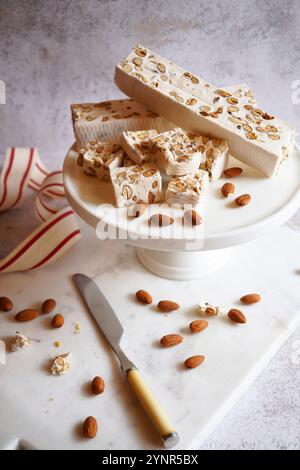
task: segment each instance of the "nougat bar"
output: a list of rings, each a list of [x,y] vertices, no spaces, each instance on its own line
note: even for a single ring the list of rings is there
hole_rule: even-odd
[[[226,140],[232,155],[248,165],[255,168],[270,177],[278,173],[279,168],[293,150],[295,135],[295,130],[292,125],[274,116],[257,106],[251,90],[244,88],[238,97],[232,92],[213,85],[144,47],[138,44],[122,62],[116,67],[115,76],[115,82],[121,91],[177,125],[188,131],[197,132],[217,139]]]
[[[160,201],[162,198],[162,181],[160,173],[157,167],[151,163],[146,163],[144,164],[112,169],[110,173],[117,207],[131,206],[134,203],[144,203],[151,204]]]
[[[124,99],[120,100],[113,100],[97,103],[72,104],[71,109],[73,125],[77,148],[78,149],[82,148],[85,144],[92,140],[111,141],[119,143],[121,135],[124,130],[155,129],[162,131],[170,129],[175,126],[166,120],[166,119],[147,109],[142,105],[130,99]]]
[[[166,192],[166,198],[167,202],[170,206],[175,205],[179,206],[184,207],[184,205],[196,205],[199,203],[202,196],[207,186],[209,180],[207,171],[201,170],[180,177],[176,176],[172,177],[168,185]]]
[[[79,152],[77,158],[77,165],[82,169],[84,173],[97,176],[101,179],[108,180],[110,171],[112,169],[121,166],[125,155],[123,150],[120,145],[108,142],[102,142],[94,140],[84,146]]]

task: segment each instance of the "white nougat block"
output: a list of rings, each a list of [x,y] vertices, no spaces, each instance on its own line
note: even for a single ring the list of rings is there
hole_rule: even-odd
[[[148,110],[143,105],[136,102],[131,99],[123,99],[121,100],[113,100],[97,103],[72,104],[71,109],[74,132],[78,150],[91,140],[110,141],[119,143],[122,132],[127,130],[156,129],[163,131],[173,128],[174,125],[154,112]]]
[[[207,136],[227,141],[231,154],[241,161],[271,177],[278,173],[280,166],[288,157],[294,146],[295,130],[292,125],[268,113],[257,107],[251,90],[242,87],[238,97],[233,91],[218,88],[144,47],[137,44],[127,57],[116,67],[115,76],[115,82],[121,91],[187,131],[198,132]]]

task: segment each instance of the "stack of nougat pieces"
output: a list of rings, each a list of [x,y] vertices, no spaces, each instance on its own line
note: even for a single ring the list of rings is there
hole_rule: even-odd
[[[295,130],[293,126],[258,107],[251,89],[246,85],[231,86],[220,88],[208,83],[199,77],[140,45],[136,45],[127,57],[116,66],[115,84],[131,98],[95,103],[75,104],[71,106],[73,125],[78,153],[77,164],[85,174],[92,175],[110,182],[114,190],[116,207],[123,207],[138,203],[150,204],[166,200],[169,205],[198,204],[209,182],[219,179],[228,162],[229,153],[242,162],[270,177],[275,176],[294,148]]]
[[[166,200],[169,205],[183,206],[187,204],[196,205],[200,202],[201,197],[207,186],[209,180],[213,181],[219,178],[227,164],[229,151],[225,141],[209,138],[193,133],[186,133],[180,128],[173,128],[172,130],[161,132],[155,129],[132,131],[123,131],[119,143],[94,140],[87,143],[78,153],[77,164],[85,174],[96,176],[111,183],[114,191],[116,206],[120,207],[129,206],[136,203],[142,203],[151,204]],[[163,192],[163,180],[166,181],[166,190]]]

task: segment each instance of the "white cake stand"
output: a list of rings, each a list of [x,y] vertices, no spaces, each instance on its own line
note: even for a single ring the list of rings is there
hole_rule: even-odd
[[[272,179],[267,178],[231,157],[229,166],[238,166],[244,169],[243,175],[231,180],[236,186],[235,197],[248,192],[253,199],[249,205],[242,207],[236,207],[233,202],[233,198],[223,198],[220,189],[226,180],[223,178],[211,184],[207,193],[206,199],[198,209],[204,220],[204,224],[197,227],[182,226],[182,210],[170,208],[165,204],[156,204],[149,206],[149,212],[137,219],[128,219],[127,208],[116,208],[113,203],[113,196],[111,185],[94,177],[82,174],[75,163],[76,155],[72,146],[67,154],[64,164],[64,181],[67,198],[74,211],[88,224],[96,228],[98,239],[115,238],[123,242],[137,247],[137,255],[142,265],[158,276],[179,280],[193,279],[207,275],[217,270],[226,262],[230,251],[236,246],[267,234],[272,236],[272,232],[287,221],[296,211],[300,204],[300,151],[296,148],[287,163],[283,166],[279,175]],[[174,217],[174,224],[167,227],[149,227],[148,221],[150,214],[161,212]]]

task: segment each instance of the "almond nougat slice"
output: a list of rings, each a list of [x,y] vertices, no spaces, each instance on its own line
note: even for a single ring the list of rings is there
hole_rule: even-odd
[[[122,132],[128,130],[151,129],[157,129],[164,131],[175,127],[169,121],[131,99],[122,99],[120,100],[112,100],[96,103],[71,104],[71,110],[74,133],[78,150],[85,146],[90,140],[110,141],[119,143]]]
[[[89,175],[94,175],[102,179],[108,180],[111,169],[121,166],[124,156],[124,152],[121,146],[115,143],[95,141],[96,140],[90,142],[83,148],[79,151],[77,159],[77,164],[83,171],[85,173]]]
[[[182,207],[186,205],[197,205],[200,201],[207,186],[209,178],[207,172],[203,170],[197,170],[196,172],[180,177],[176,176],[172,177],[168,185],[166,193],[166,198],[167,202],[170,206],[174,205],[178,205]]]
[[[146,164],[115,168],[110,173],[117,207],[129,206],[135,203],[145,203],[150,204],[158,202],[162,199],[162,182],[160,173],[156,165],[149,163],[144,163]]]
[[[189,139],[189,138],[183,130],[179,128],[172,129],[174,130],[164,132],[153,138],[151,150],[152,155],[150,158],[163,168],[169,176],[181,176],[196,171],[200,166],[203,156],[200,150],[198,150],[197,145]]]
[[[211,139],[202,135],[191,132],[187,134],[191,141],[194,142],[198,149],[203,155],[200,166],[200,169],[206,170],[208,173],[211,181],[216,181],[221,177],[223,172],[227,165],[229,157],[229,149],[226,141],[217,139]]]
[[[159,131],[153,129],[149,130],[129,131],[123,131],[120,142],[125,152],[129,157],[133,161],[138,164],[148,160],[151,155],[151,150],[152,144],[151,140],[159,134]]]

